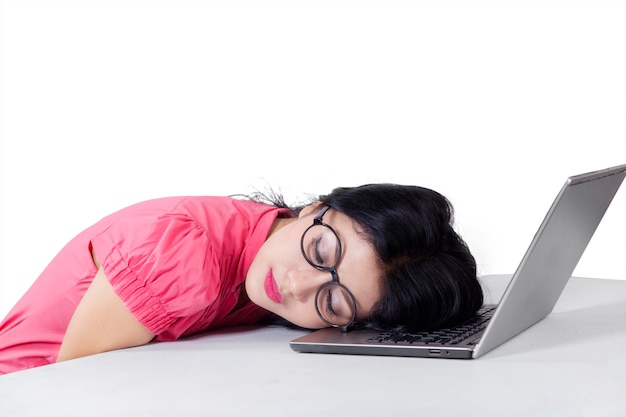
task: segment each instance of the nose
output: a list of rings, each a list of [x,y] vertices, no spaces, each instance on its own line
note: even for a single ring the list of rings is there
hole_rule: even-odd
[[[327,271],[320,271],[310,267],[303,269],[296,269],[292,270],[287,273],[289,290],[296,300],[302,302],[308,302],[313,300],[318,289],[324,284],[330,281],[332,278],[331,274]]]

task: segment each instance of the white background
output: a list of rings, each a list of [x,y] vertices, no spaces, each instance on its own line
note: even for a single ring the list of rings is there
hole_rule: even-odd
[[[77,233],[110,212],[137,201],[166,195],[243,193],[268,187],[280,189],[292,202],[342,186],[384,181],[416,184],[433,188],[450,197],[457,210],[457,227],[476,255],[481,274],[513,272],[560,187],[569,175],[626,163],[626,10],[625,1],[237,1],[112,1],[0,0],[0,316],[4,316],[62,246]],[[626,280],[626,190],[622,187],[574,274]]]

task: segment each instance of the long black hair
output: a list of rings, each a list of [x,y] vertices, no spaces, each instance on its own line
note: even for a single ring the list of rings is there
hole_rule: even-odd
[[[380,329],[394,328],[407,331],[426,330],[455,324],[470,318],[483,303],[483,293],[477,277],[476,262],[464,240],[453,229],[453,207],[446,197],[435,191],[423,187],[393,184],[370,184],[357,187],[336,188],[330,194],[321,196],[320,201],[345,214],[355,221],[362,230],[362,236],[373,245],[384,273],[381,283],[382,298],[376,303],[367,321],[359,323],[361,327]]]

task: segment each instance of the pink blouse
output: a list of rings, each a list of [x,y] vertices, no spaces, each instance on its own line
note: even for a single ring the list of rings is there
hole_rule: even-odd
[[[233,312],[249,266],[266,238],[275,218],[286,210],[259,203],[225,197],[194,196],[161,198],[136,204],[109,215],[79,234],[64,247],[0,324],[0,374],[54,363],[70,319],[97,271],[91,256],[92,248],[118,296],[122,299],[129,310],[155,337],[155,341],[170,341],[212,328],[256,323],[269,314],[252,302]]]

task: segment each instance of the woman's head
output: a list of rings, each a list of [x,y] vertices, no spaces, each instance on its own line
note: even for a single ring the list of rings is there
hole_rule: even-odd
[[[320,197],[321,201],[351,218],[362,231],[362,237],[372,245],[382,270],[380,297],[367,319],[361,322],[361,326],[373,328],[399,328],[408,330],[429,329],[456,323],[468,319],[483,303],[483,293],[477,278],[475,261],[464,241],[453,229],[453,208],[445,197],[435,191],[421,187],[390,184],[371,184],[358,187],[338,188],[331,193]]]
[[[329,323],[344,324],[354,318],[359,321],[366,320],[380,296],[380,280],[382,273],[374,248],[360,233],[353,220],[343,213],[317,202],[294,212],[295,217],[277,219],[249,268],[245,283],[246,292],[251,301],[300,327],[311,328],[328,327]],[[349,299],[344,297],[339,289],[344,287],[349,289]],[[328,284],[332,282],[341,282],[341,287]]]
[[[250,268],[246,282],[246,289],[252,301],[299,326],[314,328],[327,326],[314,308],[345,315],[346,303],[338,303],[337,293],[320,295],[319,288],[335,279],[345,286],[354,297],[357,307],[356,326],[372,328],[401,328],[409,330],[426,329],[454,323],[468,318],[482,303],[482,292],[476,276],[475,262],[466,245],[452,228],[452,209],[448,201],[438,193],[421,187],[390,184],[372,184],[358,187],[338,188],[328,195],[320,196],[319,201],[293,212],[294,218],[278,219]],[[285,206],[281,198],[274,198],[276,205]]]

